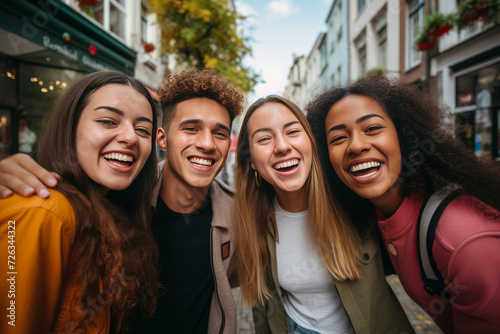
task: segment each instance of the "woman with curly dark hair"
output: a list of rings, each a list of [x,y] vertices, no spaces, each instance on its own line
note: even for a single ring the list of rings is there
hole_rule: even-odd
[[[0,332],[9,333],[13,327],[20,333],[98,333],[119,332],[134,316],[151,314],[154,309],[158,284],[156,264],[157,250],[149,228],[151,196],[156,177],[156,155],[153,149],[156,118],[156,104],[145,87],[137,80],[118,72],[97,72],[86,76],[69,88],[55,106],[42,132],[38,146],[38,161],[43,167],[62,176],[57,188],[51,190],[47,201],[35,196],[26,198],[16,194],[0,201],[0,242],[3,263],[11,262],[9,281],[2,277],[0,285],[0,304],[3,311],[11,307],[10,317],[0,322]]]
[[[369,78],[360,80],[344,88],[333,88],[315,98],[308,106],[308,119],[315,134],[322,163],[334,190],[344,207],[359,224],[365,224],[376,217],[380,231],[395,270],[409,296],[427,312],[445,333],[498,333],[500,322],[498,315],[500,305],[500,172],[493,162],[479,159],[459,142],[445,126],[445,113],[425,95],[419,92],[417,88],[386,79]],[[439,220],[431,252],[446,287],[447,301],[441,300],[440,295],[432,295],[425,290],[419,262],[417,234],[420,210],[428,197],[444,188],[459,188],[459,194],[446,207]]]

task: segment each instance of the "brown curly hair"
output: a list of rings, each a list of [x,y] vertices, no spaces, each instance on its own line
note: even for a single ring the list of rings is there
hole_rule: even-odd
[[[318,144],[318,150],[324,168],[335,192],[352,213],[361,212],[360,207],[368,202],[360,198],[347,188],[336,175],[330,162],[325,133],[325,119],[331,107],[344,97],[355,94],[369,97],[376,101],[390,117],[396,127],[402,156],[402,170],[400,176],[401,185],[400,192],[402,196],[414,196],[423,198],[450,184],[457,184],[461,186],[464,193],[477,198],[495,208],[500,209],[500,169],[493,161],[478,158],[444,127],[444,120],[451,115],[437,105],[430,97],[423,93],[416,87],[385,78],[366,78],[353,83],[346,87],[334,87],[316,97],[307,107],[307,118],[312,128]]]
[[[229,114],[231,121],[242,112],[244,97],[233,85],[230,81],[223,78],[221,74],[210,69],[204,68],[192,68],[172,75],[163,81],[158,91],[159,100],[163,113],[163,127],[167,129],[175,114],[177,104],[189,99],[199,97],[205,97],[214,100],[226,108]]]

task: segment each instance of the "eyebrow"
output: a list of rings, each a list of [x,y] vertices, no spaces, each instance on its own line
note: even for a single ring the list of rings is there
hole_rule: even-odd
[[[261,129],[257,129],[252,135],[252,139],[258,132],[264,132],[269,131],[267,132],[272,132],[272,129],[270,128],[259,128]],[[290,122],[285,124],[283,127],[285,130],[288,127],[298,123],[300,124],[300,122],[298,121],[292,121]]]
[[[200,119],[187,119],[189,120],[185,120],[179,123],[179,127],[181,127],[188,124],[202,124],[204,120]],[[222,123],[215,123],[216,127],[220,128],[228,132],[231,132],[230,128],[224,124]]]
[[[100,106],[96,108],[93,110],[103,109],[108,110],[117,114],[121,116],[124,116],[124,113],[120,110],[116,108],[108,106]],[[150,123],[153,124],[153,122],[150,118],[143,116],[139,117],[135,120],[141,121],[145,121]]]
[[[370,114],[363,116],[356,120],[356,124],[362,123],[363,122],[369,119],[374,117],[378,117],[383,119],[385,118],[380,115],[376,114]],[[340,124],[332,127],[328,130],[327,134],[333,131],[338,130],[344,129],[346,128],[345,124]]]

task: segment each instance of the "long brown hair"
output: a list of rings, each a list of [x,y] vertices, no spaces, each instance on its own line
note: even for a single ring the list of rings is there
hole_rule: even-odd
[[[235,203],[236,219],[236,232],[238,240],[238,271],[243,299],[251,306],[262,303],[272,295],[269,286],[269,259],[266,239],[269,232],[278,240],[278,236],[273,201],[276,194],[272,186],[263,179],[258,187],[255,182],[254,171],[251,167],[251,159],[249,143],[248,122],[254,112],[259,108],[268,103],[275,102],[285,105],[297,118],[304,128],[312,144],[312,166],[306,185],[308,196],[309,224],[312,236],[318,246],[327,269],[335,279],[340,281],[359,278],[361,261],[359,250],[359,237],[354,233],[338,208],[326,184],[325,179],[317,153],[314,137],[303,113],[300,108],[290,101],[279,96],[272,95],[264,99],[260,99],[250,106],[243,121],[238,140],[237,150],[236,181],[236,199]]]
[[[128,188],[122,191],[110,191],[104,196],[101,188],[85,174],[78,161],[75,139],[77,125],[82,111],[88,103],[91,95],[100,88],[109,84],[118,84],[130,86],[146,97],[151,107],[153,118],[153,133],[156,133],[156,103],[142,84],[138,80],[118,72],[96,72],[84,77],[69,88],[55,106],[40,136],[37,155],[39,163],[48,170],[56,172],[63,177],[57,189],[67,197],[74,209],[77,221],[75,240],[70,256],[71,270],[79,270],[82,289],[81,304],[85,315],[78,325],[83,326],[84,321],[90,321],[91,312],[86,312],[91,306],[86,303],[105,293],[107,301],[111,301],[112,321],[118,327],[131,311],[148,314],[152,313],[155,306],[158,274],[156,267],[157,254],[156,245],[150,231],[151,197],[156,178],[156,170],[155,137],[151,138],[152,150],[141,172]]]

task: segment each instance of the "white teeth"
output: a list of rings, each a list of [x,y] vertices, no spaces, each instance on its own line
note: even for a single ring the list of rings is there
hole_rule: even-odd
[[[197,158],[192,158],[188,160],[192,163],[195,163],[201,165],[210,166],[214,163],[212,162],[214,161],[205,159]]]
[[[369,177],[377,173],[377,171],[373,171],[373,172],[363,175],[359,176],[356,177],[360,178],[364,178]]]
[[[106,154],[105,153],[104,158],[109,159],[121,161],[128,162],[133,162],[133,157],[129,155],[116,153],[109,153],[111,154]]]
[[[378,162],[373,161],[373,162],[362,163],[351,167],[351,172],[355,172],[371,168],[379,167],[381,164],[382,163]],[[365,176],[364,177],[371,175],[374,175],[371,173]]]
[[[296,159],[294,159],[292,160],[280,163],[277,164],[273,166],[274,169],[278,169],[285,168],[293,166],[298,165],[299,161]]]

